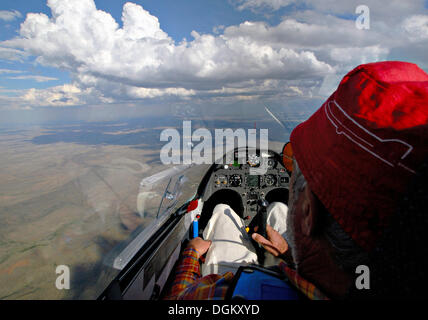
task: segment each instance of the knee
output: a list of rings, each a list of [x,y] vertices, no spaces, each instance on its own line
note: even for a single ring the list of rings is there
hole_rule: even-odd
[[[213,213],[213,215],[218,214],[225,214],[223,213],[227,210],[231,210],[230,211],[232,210],[230,206],[226,204],[219,204],[214,208]]]
[[[281,202],[274,202],[272,203],[271,203],[268,209],[269,211],[274,210],[279,210],[284,212],[288,212],[288,206],[285,204]]]

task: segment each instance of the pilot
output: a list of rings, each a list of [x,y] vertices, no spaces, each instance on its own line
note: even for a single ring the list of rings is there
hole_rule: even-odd
[[[335,92],[309,119],[298,126],[291,134],[293,166],[288,203],[289,207],[276,203],[270,205],[266,238],[255,232],[251,237],[273,255],[280,258],[279,268],[292,288],[299,292],[299,296],[311,299],[421,298],[426,295],[426,271],[428,266],[426,253],[428,216],[425,203],[428,197],[428,75],[415,64],[393,61],[361,65],[346,75]],[[239,279],[234,279],[238,266],[257,264],[255,250],[238,217],[228,205],[217,205],[203,237],[191,240],[182,255],[167,299],[224,299]],[[199,260],[204,254],[206,259],[201,268]]]

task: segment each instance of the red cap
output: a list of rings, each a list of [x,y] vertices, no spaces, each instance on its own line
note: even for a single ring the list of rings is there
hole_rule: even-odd
[[[415,64],[394,61],[367,64],[359,66],[344,77],[337,90],[312,117],[297,127],[292,133],[290,138],[295,158],[309,186],[329,212],[342,227],[360,246],[369,251],[374,248],[377,240],[387,225],[391,216],[396,210],[397,202],[402,196],[421,163],[428,158],[428,75]]]

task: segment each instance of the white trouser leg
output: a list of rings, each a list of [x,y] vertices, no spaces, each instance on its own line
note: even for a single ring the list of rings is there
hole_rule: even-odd
[[[285,234],[287,227],[286,221],[288,212],[288,208],[284,203],[276,202],[271,204],[268,208],[268,215],[267,222],[273,229],[277,231],[285,238]],[[280,260],[272,255],[267,251],[265,251],[264,259],[263,263],[265,267],[276,266],[279,264]]]
[[[257,254],[246,231],[242,220],[228,205],[220,204],[215,207],[212,217],[208,223],[203,233],[204,239],[212,241],[212,244],[206,255],[206,260],[202,267],[202,275],[205,276],[209,274],[222,274],[228,271],[236,272],[239,266],[248,264],[257,263]],[[270,225],[282,235],[284,235],[286,230],[286,219],[288,211],[288,207],[282,203],[277,202],[271,204],[268,208],[268,216],[267,223]]]
[[[288,210],[288,206],[283,203],[279,202],[275,202],[269,205],[267,212],[268,212],[267,223],[269,225],[275,230],[278,231],[285,239],[285,233],[287,229],[287,223],[286,225]]]
[[[211,274],[223,274],[228,271],[236,272],[239,266],[247,264],[257,263],[257,255],[245,228],[243,221],[228,205],[220,204],[214,208],[213,214],[204,231],[203,235],[205,240],[212,240],[211,246],[207,253],[205,262],[202,266],[202,275],[205,276]]]

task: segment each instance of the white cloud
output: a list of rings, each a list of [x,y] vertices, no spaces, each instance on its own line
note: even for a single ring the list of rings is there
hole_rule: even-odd
[[[388,48],[383,48],[377,45],[371,46],[361,48],[359,47],[353,47],[333,48],[330,52],[331,58],[336,61],[341,63],[352,64],[356,61],[360,61],[362,63],[369,63],[367,62],[382,60],[382,58],[387,56],[389,52]]]
[[[42,82],[55,81],[59,79],[55,78],[43,76],[33,75],[24,75],[22,76],[18,76],[8,77],[8,79],[17,80],[35,80],[35,81],[40,83]]]
[[[144,99],[149,98],[153,98],[165,96],[175,96],[188,97],[196,95],[194,90],[187,90],[183,88],[179,88],[155,89],[148,88],[130,87],[128,92],[130,96],[137,98],[142,98]]]
[[[128,94],[128,99],[136,96],[149,97],[168,96],[173,95],[185,97],[200,91],[213,90],[251,79],[262,81],[269,78],[284,80],[304,79],[310,76],[320,77],[332,71],[331,66],[317,59],[313,52],[283,47],[275,47],[247,37],[223,34],[216,36],[192,32],[193,40],[176,44],[160,27],[158,19],[150,14],[139,5],[128,3],[124,5],[122,19],[123,25],[122,29],[110,15],[97,9],[93,1],[81,0],[49,0],[48,4],[52,11],[52,19],[43,14],[29,14],[20,29],[20,37],[1,43],[5,47],[22,50],[27,53],[36,56],[39,63],[64,69],[71,72],[82,88],[92,86],[108,94],[114,83],[118,87],[114,92]],[[142,88],[136,91],[133,87]]]
[[[334,71],[342,75],[357,65],[362,63],[383,60],[387,58],[389,52],[389,48],[395,46],[397,41],[401,46],[408,42],[402,37],[387,37],[383,32],[375,31],[368,33],[362,32],[356,28],[354,22],[331,16],[323,16],[322,20],[320,15],[312,12],[304,12],[297,16],[301,21],[286,17],[277,26],[270,26],[262,22],[249,22],[236,26],[225,28],[224,35],[231,38],[241,38],[274,48],[287,48],[301,52],[309,52],[320,61],[329,65]],[[329,76],[331,72],[323,75]],[[310,73],[310,77],[315,76]]]
[[[424,0],[410,0],[406,1],[398,0],[381,1],[377,0],[367,0],[363,1],[359,0],[350,0],[346,1],[334,0],[229,0],[240,10],[249,9],[268,8],[275,10],[294,4],[306,5],[309,9],[324,13],[340,14],[349,13],[354,14],[358,5],[367,5],[377,16],[381,16],[389,14],[393,12],[403,15],[411,13],[418,13],[424,6]]]
[[[232,2],[236,4],[238,9],[238,10],[251,9],[266,7],[270,8],[274,10],[277,10],[283,7],[287,6],[296,2],[296,0],[232,0]]]
[[[17,70],[4,69],[0,69],[0,74],[18,74],[23,73],[23,71]]]
[[[48,90],[41,90],[31,89],[27,91],[23,98],[29,105],[37,104],[42,106],[46,106],[50,105],[55,106],[65,106],[76,105],[80,103],[78,96],[82,91],[77,87],[72,85],[65,85],[52,88]]]
[[[34,89],[25,90],[23,94],[17,102],[26,107],[50,106],[51,107],[62,107],[75,106],[85,104],[88,102],[102,101],[104,97],[93,89],[88,89],[84,90],[73,84],[66,84],[59,86],[53,87],[46,89]]]
[[[219,25],[214,27],[213,28],[213,32],[214,34],[218,34],[222,32],[225,28],[225,26],[223,25]]]
[[[22,61],[28,56],[27,55],[27,54],[21,50],[18,50],[11,48],[4,47],[0,46],[0,60]]]
[[[230,38],[240,38],[244,37],[247,41],[251,41],[277,48],[288,48],[296,50],[308,49],[312,50],[326,48],[333,48],[347,46],[357,46],[364,47],[379,44],[379,40],[383,36],[378,32],[364,33],[357,29],[353,21],[345,20],[330,16],[324,17],[324,21],[317,21],[317,16],[305,14],[299,17],[304,21],[297,21],[296,19],[287,17],[276,26],[270,26],[262,22],[246,22],[237,26],[232,26],[225,29],[224,34]]]
[[[0,94],[0,109],[31,109],[39,107],[70,107],[90,104],[95,105],[110,103],[114,101],[93,88],[82,89],[75,84],[63,84],[65,85],[56,86],[44,89],[37,89],[33,88],[29,89],[10,89],[0,88],[0,93],[3,93],[7,95]]]
[[[425,4],[425,0],[409,0],[405,1],[399,0],[363,0],[365,1],[357,0],[340,1],[336,0],[303,0],[309,7],[318,12],[324,13],[341,14],[356,14],[356,8],[360,5],[366,5],[370,10],[371,15],[373,19],[380,19],[395,23],[399,20],[402,20],[406,15],[417,13],[424,9]]]
[[[294,16],[303,10],[298,8],[304,7],[311,12],[316,12],[323,15],[358,16],[356,12],[356,8],[361,5],[366,5],[370,10],[371,21],[378,25],[388,26],[390,28],[395,26],[402,20],[411,15],[421,14],[425,9],[425,0],[409,0],[405,1],[399,0],[363,0],[349,0],[345,1],[341,0],[229,0],[239,10],[243,10],[248,9],[260,13],[264,13],[267,9],[271,11],[275,11],[291,5],[289,12],[284,12],[285,15]]]
[[[206,99],[279,99],[292,96],[311,97],[318,94],[326,94],[339,78],[352,68],[361,63],[387,59],[391,52],[421,52],[417,56],[426,61],[424,50],[427,37],[427,16],[421,0],[406,2],[394,0],[387,6],[373,0],[365,1],[372,10],[372,28],[368,31],[357,30],[354,21],[326,13],[354,13],[358,1],[347,2],[328,0],[315,1],[304,0],[310,10],[293,11],[293,16],[284,16],[281,22],[273,26],[263,22],[247,22],[229,27],[219,26],[213,29],[214,34],[201,34],[195,31],[191,33],[192,39],[177,43],[162,30],[158,19],[140,6],[132,3],[126,3],[123,8],[122,27],[107,13],[97,9],[93,0],[47,0],[52,13],[51,18],[44,14],[28,14],[26,19],[21,25],[20,36],[0,43],[0,59],[22,59],[27,55],[35,56],[38,63],[69,71],[73,80],[72,87],[81,91],[72,91],[60,87],[26,92],[26,103],[49,105],[57,103],[62,106],[90,103],[96,101],[112,102],[151,99],[201,100]],[[274,10],[297,1],[246,0],[234,2],[244,8],[270,7]],[[394,24],[390,13],[402,12],[394,17]]]
[[[0,20],[8,21],[9,22],[22,17],[22,15],[19,11],[15,10],[9,11],[1,10],[0,13]]]
[[[428,15],[414,15],[408,18],[407,18],[403,21],[402,26],[410,39],[413,41],[427,40],[428,38]]]

